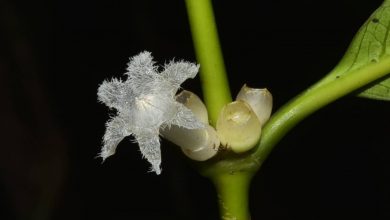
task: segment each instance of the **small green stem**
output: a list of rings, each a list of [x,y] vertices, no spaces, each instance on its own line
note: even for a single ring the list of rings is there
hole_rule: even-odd
[[[252,176],[247,173],[235,173],[225,174],[226,173],[213,177],[212,179],[217,190],[219,204],[220,210],[220,215],[222,220],[250,220],[250,214],[248,206],[249,198],[248,200],[250,182]]]
[[[305,92],[295,98],[284,106],[277,112],[271,118],[264,128],[261,140],[258,147],[252,155],[252,158],[256,159],[259,164],[266,158],[273,148],[287,132],[302,120],[317,110],[334,101],[376,80],[386,76],[390,73],[390,57],[384,58],[380,63],[372,64],[360,69],[354,71],[339,78],[336,78],[332,81],[327,77],[315,84]],[[337,74],[330,74],[328,75],[336,77]]]
[[[230,102],[231,102],[231,96],[223,59],[216,26],[213,13],[211,1],[209,0],[186,0],[186,4],[197,58],[201,66],[200,71],[201,82],[205,101],[209,114],[210,123],[214,125],[223,106]]]

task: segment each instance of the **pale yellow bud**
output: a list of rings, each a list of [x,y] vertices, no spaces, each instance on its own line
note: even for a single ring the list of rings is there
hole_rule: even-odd
[[[218,135],[222,145],[228,148],[237,153],[241,153],[249,150],[255,146],[258,142],[260,138],[261,134],[261,125],[260,121],[250,106],[244,101],[239,100],[228,104],[223,108],[221,112],[217,121],[216,128]]]
[[[251,88],[245,85],[241,88],[241,89],[236,98],[236,100],[240,100],[245,102],[250,105],[250,106],[259,119],[262,126],[267,122],[270,117],[272,111],[272,107],[273,101],[272,94],[265,88],[263,89]]]

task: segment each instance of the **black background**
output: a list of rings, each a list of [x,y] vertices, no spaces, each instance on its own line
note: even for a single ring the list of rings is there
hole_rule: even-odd
[[[163,173],[159,176],[147,172],[150,166],[141,156],[137,146],[126,139],[119,146],[116,154],[103,163],[94,157],[99,153],[105,122],[109,116],[107,107],[96,102],[96,92],[99,84],[105,79],[123,76],[128,58],[144,50],[151,51],[156,61],[162,64],[174,58],[196,62],[193,48],[184,1],[74,1],[38,1],[2,0],[0,4],[0,133],[0,219],[190,219],[219,219],[214,188],[208,180],[200,176],[174,146],[163,140]],[[274,150],[253,181],[250,195],[252,219],[390,219],[390,152],[389,148],[390,120],[390,103],[361,99],[351,95],[341,99],[310,116],[289,133]],[[236,94],[245,82],[252,87],[267,87],[273,93],[275,110],[330,71],[341,57],[357,30],[379,4],[381,0],[275,1],[227,1],[217,0],[213,2],[232,92]],[[183,87],[200,95],[199,78],[185,82]]]

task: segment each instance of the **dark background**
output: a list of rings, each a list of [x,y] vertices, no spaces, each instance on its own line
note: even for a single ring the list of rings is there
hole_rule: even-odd
[[[95,157],[100,149],[105,123],[109,116],[107,107],[97,102],[96,92],[99,84],[105,79],[122,76],[129,58],[144,50],[151,51],[156,60],[161,64],[174,58],[196,62],[183,0],[168,1],[41,1],[1,0],[0,5],[0,144],[0,219],[44,220],[49,219],[190,219],[219,219],[214,188],[208,180],[200,176],[174,146],[163,140],[163,173],[159,176],[147,172],[150,166],[141,156],[137,146],[126,139],[119,146],[116,154],[103,163]],[[274,150],[252,183],[251,194],[252,219],[390,219],[390,115],[390,103],[357,98],[350,95],[324,108],[305,120],[288,134]],[[267,87],[273,93],[275,109],[326,74],[338,62],[357,30],[379,4],[381,0],[275,1],[229,1],[215,0],[214,7],[232,91],[235,95],[245,82],[254,87]],[[185,82],[183,87],[200,95],[199,78]]]

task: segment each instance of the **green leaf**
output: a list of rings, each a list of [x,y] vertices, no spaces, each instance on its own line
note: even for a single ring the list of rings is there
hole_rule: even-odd
[[[368,22],[370,26],[370,30],[371,30],[373,34],[371,42],[375,42],[376,39],[384,39],[380,42],[381,48],[377,49],[385,56],[389,56],[390,52],[390,40],[389,36],[390,22],[390,1],[386,0],[383,4],[372,16]],[[390,76],[386,76],[385,79],[378,82],[371,86],[360,94],[361,97],[390,101]]]
[[[390,77],[387,77],[386,79],[380,82],[375,84],[358,95],[361,97],[368,98],[381,100],[390,101]]]
[[[369,65],[375,65],[381,62],[390,62],[386,58],[390,57],[390,39],[389,35],[390,25],[390,0],[385,0],[381,6],[377,9],[363,25],[355,36],[349,48],[341,61],[330,75],[333,79],[342,77],[345,75],[360,69],[364,68]],[[365,90],[358,95],[361,97],[390,101],[390,69],[386,76],[370,84],[363,89]]]

